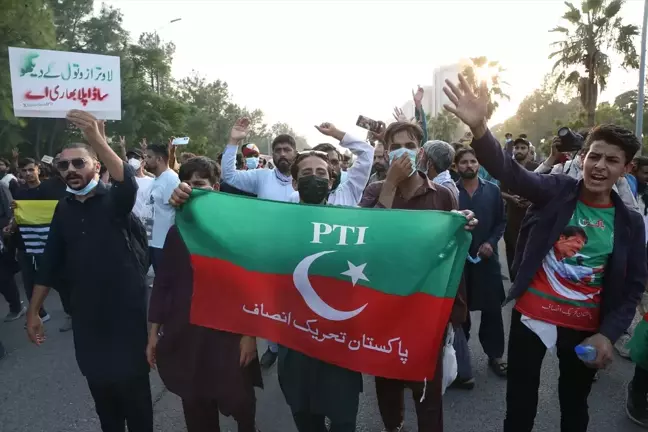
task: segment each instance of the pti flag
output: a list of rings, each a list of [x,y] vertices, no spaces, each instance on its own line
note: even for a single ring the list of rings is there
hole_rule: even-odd
[[[262,337],[329,363],[353,370],[381,377],[420,381],[433,377],[438,357],[471,240],[471,235],[464,230],[465,217],[448,212],[384,210],[311,205],[275,202],[194,189],[191,200],[176,214],[176,224],[191,255],[194,281],[190,320],[192,324],[242,334]]]

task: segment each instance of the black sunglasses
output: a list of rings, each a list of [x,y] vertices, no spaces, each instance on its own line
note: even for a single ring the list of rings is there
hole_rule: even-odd
[[[70,160],[61,160],[57,161],[56,166],[59,171],[68,171],[70,164],[77,170],[83,169],[85,166],[87,161],[83,158],[75,158]]]

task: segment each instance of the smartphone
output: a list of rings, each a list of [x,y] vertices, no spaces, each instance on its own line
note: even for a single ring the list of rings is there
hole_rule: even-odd
[[[380,132],[381,126],[385,123],[378,121],[376,121],[362,115],[359,115],[357,120],[356,125],[360,127],[370,131],[376,133]]]
[[[189,142],[190,137],[179,137],[181,138],[176,138],[172,141],[172,145],[187,145]]]

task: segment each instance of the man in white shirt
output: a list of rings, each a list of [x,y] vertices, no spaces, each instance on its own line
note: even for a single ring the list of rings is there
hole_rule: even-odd
[[[147,232],[150,231],[149,244],[151,262],[155,272],[160,259],[166,236],[175,219],[175,209],[169,204],[169,200],[174,190],[180,183],[177,173],[169,168],[169,150],[167,146],[158,144],[147,146],[145,161],[147,170],[156,176],[150,188],[147,204],[149,211],[147,222]]]
[[[337,139],[342,147],[351,151],[358,158],[348,171],[342,171],[345,158],[332,144],[327,143],[319,144],[312,149],[315,151],[321,151],[327,154],[330,163],[334,170],[336,179],[327,201],[329,205],[349,206],[353,207],[359,204],[371,174],[374,152],[374,148],[368,143],[339,130],[332,123],[324,123],[316,128],[323,134]],[[299,202],[299,195],[296,191],[291,198],[291,202]],[[343,174],[347,174],[344,180]]]
[[[126,152],[127,163],[135,170],[135,179],[138,185],[136,200],[132,212],[141,220],[143,224],[146,224],[147,219],[151,218],[148,203],[150,195],[150,190],[155,179],[144,174],[143,152],[137,148]],[[149,231],[149,237],[151,234]]]

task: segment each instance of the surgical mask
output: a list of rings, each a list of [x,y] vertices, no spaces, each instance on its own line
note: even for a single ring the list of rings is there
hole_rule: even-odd
[[[247,169],[255,169],[258,167],[259,161],[259,159],[260,158],[256,157],[245,158]]]
[[[321,204],[326,198],[329,193],[329,183],[328,179],[315,176],[314,174],[300,178],[298,181],[298,191],[301,199],[304,203],[311,204]]]
[[[389,157],[390,165],[396,159],[400,158],[402,155],[407,154],[411,160],[412,166],[412,172],[410,176],[416,171],[416,160],[417,152],[414,150],[403,148],[399,148],[389,153]]]
[[[97,180],[93,178],[84,188],[80,190],[76,190],[69,187],[70,186],[67,187],[66,192],[71,193],[77,196],[84,196],[91,192],[98,184]]]
[[[132,158],[128,160],[128,164],[136,170],[138,170],[141,166],[141,161],[137,159],[133,158]]]

